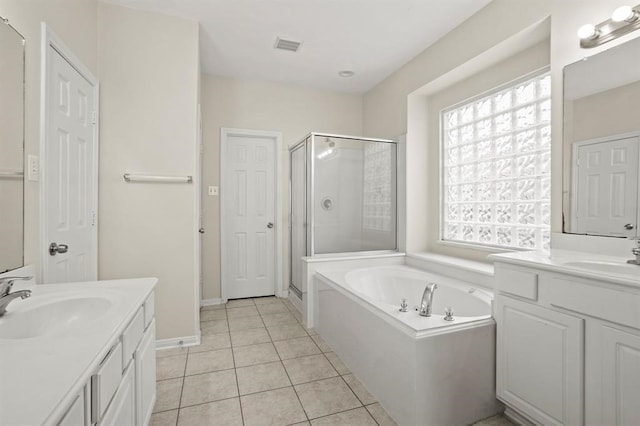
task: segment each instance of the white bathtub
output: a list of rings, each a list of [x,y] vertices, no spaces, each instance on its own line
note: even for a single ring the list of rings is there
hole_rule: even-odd
[[[467,425],[499,412],[499,404],[495,398],[495,323],[491,317],[491,293],[464,282],[401,265],[350,269],[326,269],[316,273],[312,290],[314,294],[314,326],[322,337],[400,425]],[[426,283],[438,283],[433,299],[433,313],[431,317],[420,317],[413,307],[419,306]],[[444,311],[447,306],[453,307],[455,321],[444,321]],[[403,298],[407,299],[410,312],[399,312],[399,305]]]

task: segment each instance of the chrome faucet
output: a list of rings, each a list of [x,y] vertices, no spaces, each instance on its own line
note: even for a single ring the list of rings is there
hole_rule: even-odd
[[[634,256],[635,254],[635,259],[633,259],[627,260],[627,263],[631,264],[640,265],[640,239],[636,238],[631,238],[636,241],[636,247],[632,248],[631,251]]]
[[[431,317],[433,296],[434,292],[437,288],[437,284],[433,283],[428,283],[424,291],[419,312],[419,316]]]
[[[25,299],[31,296],[31,290],[22,290],[11,293],[9,293],[15,281],[19,281],[23,280],[25,281],[30,280],[34,277],[29,276],[27,277],[4,277],[0,278],[0,317],[6,313],[6,309],[10,302],[11,302],[17,298]]]

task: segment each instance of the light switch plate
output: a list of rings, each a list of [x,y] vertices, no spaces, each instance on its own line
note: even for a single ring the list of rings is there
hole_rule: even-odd
[[[209,186],[208,189],[208,195],[213,196],[218,196],[219,194],[219,187],[217,186]]]
[[[27,177],[29,181],[38,181],[39,179],[39,157],[34,155],[28,155],[28,166]]]

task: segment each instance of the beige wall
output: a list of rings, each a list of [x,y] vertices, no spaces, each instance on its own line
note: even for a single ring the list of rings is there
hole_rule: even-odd
[[[13,26],[23,35],[26,41],[25,46],[25,159],[30,155],[39,155],[40,122],[41,22],[45,22],[64,42],[94,75],[97,75],[97,0],[0,0],[0,15],[8,19]],[[24,258],[26,264],[34,264],[38,274],[40,270],[39,200],[39,182],[25,181],[25,213]]]
[[[362,131],[362,100],[361,96],[309,89],[294,85],[238,80],[207,75],[202,76],[202,110],[204,133],[203,182],[203,223],[206,230],[203,240],[203,268],[204,276],[203,299],[215,299],[220,297],[220,214],[219,197],[207,195],[207,185],[219,185],[220,128],[225,127],[283,132],[283,149],[279,156],[283,164],[281,188],[284,199],[282,209],[283,230],[288,233],[288,146],[296,142],[311,131],[353,135],[360,135]],[[277,288],[288,288],[288,238],[285,232],[283,252],[284,283],[276,283]]]
[[[156,296],[157,339],[192,336],[197,333],[197,295],[196,252],[197,232],[195,194],[196,184],[169,184],[125,183],[122,177],[125,172],[165,175],[196,175],[196,139],[199,66],[198,49],[198,26],[196,22],[100,3],[98,25],[99,72],[101,81],[100,128],[99,279],[154,276],[159,278]]]

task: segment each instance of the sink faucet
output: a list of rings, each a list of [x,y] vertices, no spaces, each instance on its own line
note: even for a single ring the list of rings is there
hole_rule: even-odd
[[[627,260],[627,263],[631,264],[640,265],[640,239],[636,238],[631,238],[636,241],[636,247],[632,248],[631,251],[634,256],[635,254],[635,259]]]
[[[17,298],[25,299],[31,296],[31,290],[23,290],[10,293],[10,291],[15,281],[23,280],[27,281],[32,279],[33,277],[30,276],[26,277],[6,277],[0,278],[0,317],[4,315],[8,304]]]
[[[419,311],[419,315],[429,317],[431,316],[432,308],[433,293],[437,288],[437,284],[433,283],[428,283],[424,291]]]

